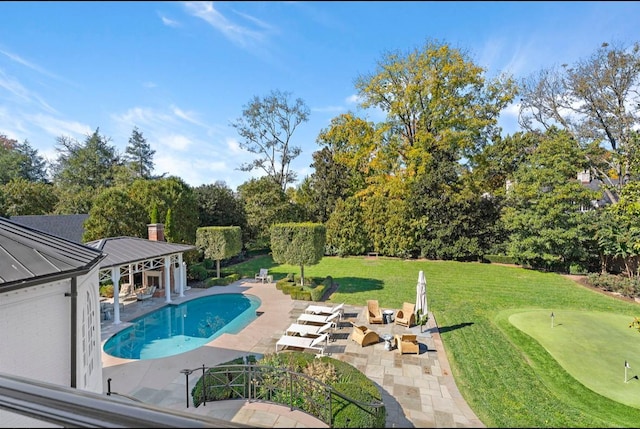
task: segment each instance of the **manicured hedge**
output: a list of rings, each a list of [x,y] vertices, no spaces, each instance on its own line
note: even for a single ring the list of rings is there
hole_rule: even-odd
[[[240,274],[234,273],[227,276],[218,278],[214,277],[207,278],[205,282],[205,287],[218,286],[225,286],[234,282],[241,279]]]
[[[488,261],[491,263],[514,264],[517,264],[517,261],[512,257],[505,255],[485,255],[484,254],[483,259]]]

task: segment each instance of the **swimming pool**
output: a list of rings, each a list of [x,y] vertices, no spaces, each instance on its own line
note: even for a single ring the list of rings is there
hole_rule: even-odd
[[[132,325],[115,334],[105,342],[103,349],[107,354],[120,358],[133,359],[152,359],[170,356],[193,350],[209,342],[224,333],[235,334],[257,318],[256,310],[261,304],[260,299],[252,295],[232,293],[228,294],[217,294],[191,300],[178,305],[170,304],[131,321]]]

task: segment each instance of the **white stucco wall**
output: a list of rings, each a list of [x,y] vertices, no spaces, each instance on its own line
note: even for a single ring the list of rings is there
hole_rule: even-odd
[[[69,387],[71,383],[71,298],[64,295],[71,292],[71,278],[60,281],[29,287],[0,294],[0,372],[25,377]],[[77,355],[76,388],[103,394],[100,336],[98,268],[97,265],[89,274],[77,278]]]

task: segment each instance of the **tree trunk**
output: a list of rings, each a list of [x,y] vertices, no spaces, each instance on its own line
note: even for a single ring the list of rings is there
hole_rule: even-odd
[[[218,259],[216,260],[217,272],[217,278],[220,278],[220,260]]]
[[[301,286],[304,286],[304,265],[301,264],[300,266],[301,278]]]

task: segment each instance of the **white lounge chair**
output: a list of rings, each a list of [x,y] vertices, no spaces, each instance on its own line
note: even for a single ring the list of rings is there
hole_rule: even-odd
[[[289,326],[285,331],[286,335],[294,336],[295,335],[306,336],[310,336],[314,337],[319,336],[328,331],[332,328],[333,324],[332,322],[329,322],[324,325],[320,326],[304,324],[300,324],[294,323]]]
[[[276,342],[276,353],[288,347],[299,349],[308,349],[316,351],[323,356],[325,347],[328,345],[328,334],[323,334],[315,338],[310,337],[292,336],[284,335]]]
[[[143,301],[152,298],[156,290],[156,286],[154,285],[149,288],[145,290],[140,290],[142,291],[138,292],[136,296],[138,301]]]
[[[119,293],[118,296],[120,300],[130,300],[135,299],[136,296],[134,292],[134,288],[132,284],[130,283],[124,283],[120,285]]]
[[[329,315],[319,315],[306,313],[302,313],[297,319],[297,323],[302,324],[310,324],[323,325],[329,322],[335,324],[334,320],[340,318],[340,312],[336,313],[333,313]]]
[[[329,315],[335,313],[339,313],[341,320],[344,312],[344,303],[341,303],[332,307],[315,305],[310,305],[305,309],[305,313],[314,314]]]

